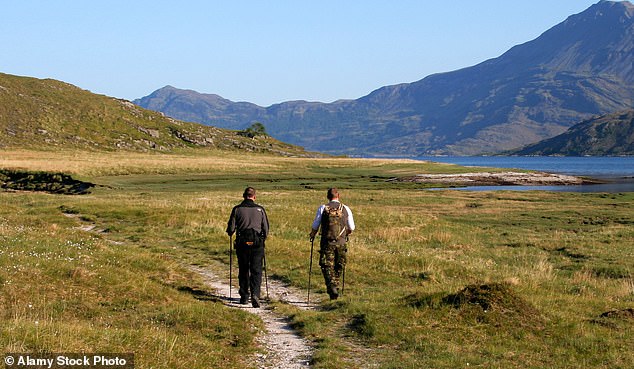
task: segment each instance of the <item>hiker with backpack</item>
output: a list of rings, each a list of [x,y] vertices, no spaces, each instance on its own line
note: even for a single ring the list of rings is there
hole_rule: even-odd
[[[269,222],[264,208],[255,203],[256,191],[253,187],[247,187],[243,194],[244,200],[238,205],[233,208],[228,223],[226,232],[230,237],[237,232],[234,246],[238,260],[239,275],[238,273],[239,284],[240,304],[247,304],[250,295],[252,307],[260,307],[260,294],[265,243],[266,238],[269,232]]]
[[[349,207],[340,202],[339,191],[335,188],[330,188],[327,193],[328,203],[321,205],[318,209],[312,225],[312,229],[309,236],[312,244],[317,233],[321,227],[320,254],[319,263],[322,271],[329,296],[331,300],[337,299],[339,295],[339,282],[345,272],[347,247],[346,244],[348,237],[355,229],[355,225],[352,212]]]

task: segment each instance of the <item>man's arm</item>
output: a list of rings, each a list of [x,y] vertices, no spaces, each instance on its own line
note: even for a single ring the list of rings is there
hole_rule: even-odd
[[[316,231],[318,230],[321,224],[322,215],[325,208],[325,205],[321,205],[318,209],[311,228]]]
[[[325,208],[325,205],[321,205],[318,209],[315,217],[311,227],[311,231],[309,235],[311,241],[313,240],[317,233],[321,224],[322,215]]]
[[[235,232],[236,227],[236,223],[235,216],[236,209],[235,206],[232,210],[227,226],[226,233],[230,236],[232,236]]]
[[[346,205],[344,205],[344,207],[348,214],[347,220],[348,234],[351,234],[355,229],[356,228],[353,216],[353,214],[350,208]]]
[[[262,206],[262,211],[263,215],[261,227],[261,232],[264,239],[268,236],[269,232],[269,223],[267,215],[265,210]]]

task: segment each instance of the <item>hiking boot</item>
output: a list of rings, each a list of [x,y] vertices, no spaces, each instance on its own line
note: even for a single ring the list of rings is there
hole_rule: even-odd
[[[248,297],[246,296],[241,296],[240,300],[240,304],[245,305],[246,305],[248,301]]]
[[[254,296],[252,296],[251,300],[253,308],[259,308],[260,306],[260,302],[258,297]]]
[[[336,300],[339,296],[337,287],[330,287],[332,288],[328,288],[328,293],[330,297],[330,300]]]

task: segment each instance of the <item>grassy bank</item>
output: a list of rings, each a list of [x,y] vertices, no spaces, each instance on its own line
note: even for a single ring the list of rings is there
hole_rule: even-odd
[[[258,202],[267,208],[273,230],[266,247],[269,275],[306,289],[310,245],[306,236],[316,207],[325,200],[325,190],[333,185],[340,187],[344,201],[352,207],[359,228],[351,239],[344,297],[336,302],[324,302],[319,312],[301,312],[280,304],[276,308],[292,316],[296,327],[318,345],[315,367],[366,367],[373,364],[386,368],[448,367],[551,368],[587,367],[626,368],[634,359],[634,319],[628,309],[634,308],[634,194],[578,194],[535,192],[499,192],[423,191],[421,184],[387,182],[389,178],[426,173],[454,173],[467,171],[457,166],[404,161],[348,159],[294,159],[252,155],[239,158],[218,152],[202,156],[184,152],[177,155],[25,151],[0,153],[1,168],[64,172],[97,185],[89,195],[69,196],[22,192],[1,192],[0,227],[0,279],[2,306],[0,344],[6,352],[54,351],[136,352],[138,367],[249,367],[242,358],[257,349],[253,337],[260,324],[253,317],[224,307],[182,265],[205,265],[214,260],[228,261],[225,221],[246,185],[258,187]],[[315,296],[325,295],[321,278],[316,269],[313,282]]]

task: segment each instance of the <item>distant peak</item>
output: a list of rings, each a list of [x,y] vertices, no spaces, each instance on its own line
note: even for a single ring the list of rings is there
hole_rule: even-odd
[[[625,27],[631,26],[634,15],[634,5],[629,1],[618,1],[602,0],[580,13],[569,16],[562,24],[570,26],[581,25],[584,29],[588,24],[585,22],[590,22],[601,29],[596,32],[603,32],[602,28],[619,24]],[[596,23],[599,21],[604,23]]]
[[[633,4],[629,1],[618,1],[606,0],[602,0],[593,6],[603,9],[611,9],[613,8],[618,9],[622,8],[626,10],[626,12],[631,16],[633,11],[634,13],[634,4]]]

